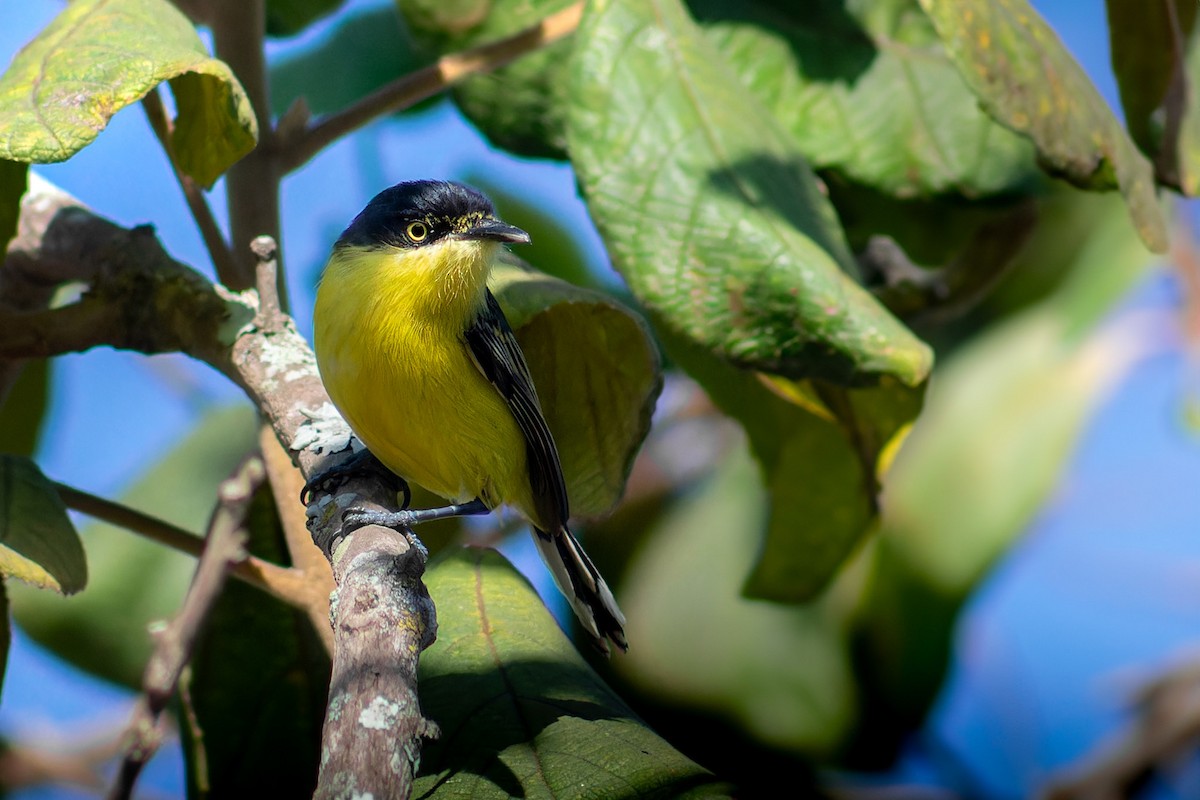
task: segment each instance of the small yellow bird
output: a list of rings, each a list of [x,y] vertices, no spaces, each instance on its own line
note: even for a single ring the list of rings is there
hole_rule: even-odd
[[[314,312],[315,348],[319,370],[330,397],[357,436],[388,470],[456,503],[445,508],[392,513],[347,512],[346,524],[380,524],[395,528],[447,516],[484,513],[504,503],[528,518],[540,553],[582,623],[606,653],[608,639],[625,651],[624,618],[606,584],[568,527],[569,504],[559,456],[519,344],[486,282],[502,244],[530,242],[527,232],[499,220],[489,199],[466,185],[441,181],[416,181],[397,184],[374,197],[337,240],[320,283]]]

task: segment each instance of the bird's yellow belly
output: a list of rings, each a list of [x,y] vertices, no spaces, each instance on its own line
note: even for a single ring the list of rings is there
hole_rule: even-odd
[[[326,330],[317,348],[320,372],[333,402],[362,441],[393,472],[457,503],[480,497],[490,506],[506,503],[527,514],[531,507],[524,438],[500,395],[475,367],[464,342],[456,338],[426,335],[418,341],[398,341],[370,325],[355,325],[340,334]]]

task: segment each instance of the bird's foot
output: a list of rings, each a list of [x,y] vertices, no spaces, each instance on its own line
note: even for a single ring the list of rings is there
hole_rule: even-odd
[[[485,514],[491,510],[480,500],[476,499],[470,502],[437,508],[415,510],[406,508],[396,511],[386,511],[351,508],[342,513],[343,529],[347,531],[368,525],[377,525],[395,530],[401,533],[415,525],[444,518]]]
[[[365,475],[376,477],[396,493],[403,496],[402,508],[406,510],[411,500],[411,491],[406,481],[392,472],[385,466],[368,450],[364,449],[319,472],[307,481],[300,494],[300,500],[306,506],[310,505],[316,494],[322,492],[331,492],[352,478]]]

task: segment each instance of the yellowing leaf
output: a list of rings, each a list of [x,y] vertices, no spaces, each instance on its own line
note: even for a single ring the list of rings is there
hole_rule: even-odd
[[[209,56],[189,20],[167,0],[78,0],[67,5],[49,26],[17,54],[8,70],[0,78],[0,158],[18,162],[45,163],[66,160],[92,141],[116,112],[138,101],[163,81],[170,81],[178,107],[173,146],[180,168],[205,187],[254,147],[257,137],[257,123],[245,93],[227,65]]]
[[[81,542],[66,512],[66,508],[54,487],[31,460],[15,456],[0,455],[0,574],[16,578],[43,589],[48,588],[64,594],[71,594],[83,588],[87,581],[87,566]]]

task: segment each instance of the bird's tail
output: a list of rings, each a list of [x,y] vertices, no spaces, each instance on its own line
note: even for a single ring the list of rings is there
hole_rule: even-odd
[[[568,599],[579,620],[595,639],[598,646],[604,653],[608,653],[607,639],[624,651],[628,649],[624,631],[625,619],[608,587],[576,538],[564,526],[553,533],[534,528],[535,540],[542,557],[549,567],[560,590]]]

